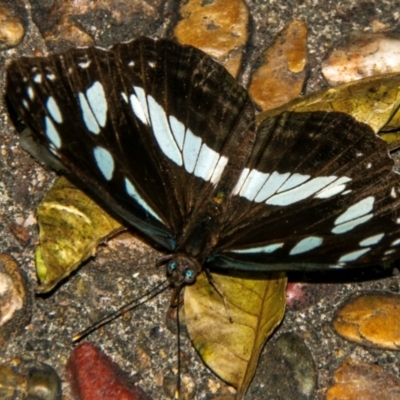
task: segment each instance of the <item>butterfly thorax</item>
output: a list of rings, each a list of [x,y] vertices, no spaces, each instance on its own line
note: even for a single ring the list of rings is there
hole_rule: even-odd
[[[176,253],[163,258],[164,263],[167,263],[167,276],[172,285],[176,287],[184,285],[193,284],[196,280],[197,276],[202,270],[202,266],[215,242],[214,238],[218,237],[219,232],[218,225],[219,219],[211,217],[208,213],[204,213],[202,217],[198,218],[188,223],[177,244]]]

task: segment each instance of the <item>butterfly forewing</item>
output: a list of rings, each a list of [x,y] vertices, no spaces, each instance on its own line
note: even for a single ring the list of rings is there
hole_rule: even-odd
[[[341,267],[373,264],[398,257],[400,252],[399,180],[384,144],[368,127],[341,113],[288,113],[264,121],[255,132],[254,108],[245,90],[238,85],[225,69],[199,50],[170,41],[141,38],[128,43],[118,44],[108,50],[95,48],[77,49],[44,58],[24,58],[11,63],[7,75],[7,95],[12,105],[31,130],[41,146],[51,152],[75,180],[81,183],[113,212],[148,235],[166,249],[206,263],[208,267],[219,266],[256,270]]]
[[[108,51],[96,48],[70,50],[64,54],[41,58],[25,58],[12,63],[8,68],[7,94],[13,106],[45,147],[51,150],[71,174],[92,191],[96,197],[124,219],[148,234],[167,249],[173,250],[176,237],[183,231],[185,222],[195,211],[202,207],[220,181],[228,180],[222,176],[228,161],[237,167],[244,162],[241,154],[228,158],[243,140],[241,133],[254,122],[254,111],[247,94],[226,71],[203,53],[191,47],[183,47],[169,41],[142,38],[129,43],[118,44]]]
[[[316,112],[287,114],[266,121],[258,128],[256,144],[239,184],[235,187],[231,207],[232,212],[222,232],[214,264],[244,267],[264,269],[268,263],[272,268],[290,269],[331,267],[375,264],[399,254],[400,220],[400,176],[393,171],[393,160],[388,156],[386,144],[374,134],[370,128],[341,113]]]

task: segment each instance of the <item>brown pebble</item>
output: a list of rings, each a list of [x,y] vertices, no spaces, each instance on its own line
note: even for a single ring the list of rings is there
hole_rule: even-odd
[[[26,245],[29,244],[30,240],[30,234],[27,228],[26,228],[22,225],[13,222],[9,222],[8,226],[11,232],[14,236],[22,245]]]
[[[80,26],[71,21],[65,15],[56,26],[52,30],[51,34],[46,35],[46,40],[49,46],[53,47],[60,44],[58,43],[62,41],[64,45],[73,46],[85,47],[86,46],[93,46],[95,43],[93,37],[82,29]]]
[[[0,6],[0,50],[3,50],[15,47],[21,42],[25,34],[25,30],[22,21],[19,17],[13,16],[11,10],[10,10],[4,6]]]
[[[189,44],[202,50],[225,66],[232,75],[236,76],[241,65],[242,56],[242,52],[248,38],[248,30],[249,14],[246,4],[241,0],[230,0],[229,2],[221,0],[215,0],[211,2],[200,0],[190,0],[181,5],[180,12],[182,18],[177,25],[174,32],[175,37],[181,44]]]
[[[139,346],[136,351],[135,353],[135,357],[138,361],[138,365],[140,366],[140,371],[145,370],[150,368],[151,366],[151,357],[148,350],[144,347],[143,346]]]
[[[326,400],[400,400],[400,381],[377,365],[360,362],[351,359],[347,359],[336,371],[334,377],[334,385],[327,390]]]
[[[261,107],[263,111],[278,107],[286,103],[300,95],[303,89],[306,77],[307,55],[307,26],[303,21],[295,20],[287,25],[276,37],[273,43],[265,52],[263,65],[257,70],[253,76],[249,92],[255,102]]]
[[[370,347],[375,347],[394,350],[400,350],[400,295],[381,293],[367,293],[351,299],[337,311],[333,321],[334,328],[338,334],[348,340]]]

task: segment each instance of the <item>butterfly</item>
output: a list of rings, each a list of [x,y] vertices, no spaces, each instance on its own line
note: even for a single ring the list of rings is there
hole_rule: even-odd
[[[169,281],[177,288],[193,283],[201,271],[215,269],[254,271],[291,270],[318,270],[376,265],[392,261],[400,256],[400,180],[385,144],[368,126],[343,113],[335,112],[287,112],[256,124],[256,108],[248,94],[225,69],[202,51],[167,40],[142,37],[126,43],[117,44],[107,50],[96,48],[78,48],[47,57],[21,58],[10,63],[7,69],[6,93],[11,106],[32,132],[39,158],[47,160],[82,186],[98,201],[127,224],[137,228],[167,254],[159,259],[159,264],[165,264]]]

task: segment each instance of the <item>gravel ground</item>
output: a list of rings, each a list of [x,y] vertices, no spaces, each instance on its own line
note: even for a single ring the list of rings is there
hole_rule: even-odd
[[[152,266],[157,253],[139,241],[125,237],[111,243],[109,247],[101,247],[96,258],[88,262],[76,273],[49,295],[37,297],[32,323],[23,334],[11,342],[0,359],[24,354],[49,363],[64,377],[64,366],[72,348],[71,336],[89,325],[93,321],[154,286],[164,275]],[[248,1],[254,21],[253,52],[250,59],[255,60],[258,52],[268,46],[275,35],[289,21],[296,18],[305,20],[309,27],[310,75],[306,92],[311,92],[327,86],[320,76],[320,64],[330,47],[348,33],[355,30],[371,30],[372,21],[378,21],[398,30],[400,1],[352,1],[342,2],[321,0],[289,2],[280,0],[272,1]],[[337,366],[350,355],[366,361],[375,362],[399,377],[400,362],[398,353],[367,349],[345,342],[333,333],[330,324],[335,307],[349,294],[363,290],[377,290],[399,293],[399,277],[385,277],[380,269],[332,276],[309,274],[291,278],[315,281],[334,282],[332,291],[326,299],[316,296],[315,304],[300,311],[289,310],[275,337],[286,331],[298,332],[304,339],[312,352],[318,373],[318,389],[314,398],[322,399]],[[3,101],[0,105],[1,151],[0,200],[0,250],[16,258],[35,287],[34,248],[37,237],[34,210],[55,178],[54,174],[44,169],[18,147],[18,139],[7,117]],[[130,320],[121,319],[92,334],[89,339],[98,345],[127,371],[131,372],[142,387],[155,399],[163,399],[162,377],[176,370],[176,336],[168,330],[165,320],[170,296],[166,293],[134,311]],[[212,390],[222,384],[202,363],[192,347],[188,338],[184,337],[182,343],[184,365],[188,367],[185,375],[196,383],[196,399],[211,398]],[[4,61],[28,51],[44,49],[44,41],[32,22],[21,47],[0,53],[0,86],[4,93]],[[126,32],[125,38],[156,32],[167,32],[175,16],[169,12],[149,27],[139,20],[133,32]],[[27,226],[31,235],[30,244],[21,245],[7,227],[12,221]],[[248,399],[259,399],[256,389]],[[71,398],[66,385],[64,398]],[[113,40],[109,34],[106,40]]]

